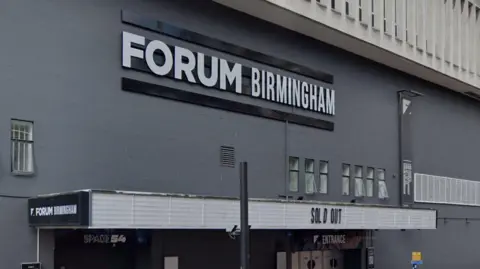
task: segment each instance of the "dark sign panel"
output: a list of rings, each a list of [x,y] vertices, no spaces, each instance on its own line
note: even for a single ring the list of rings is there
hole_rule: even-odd
[[[21,269],[39,269],[41,268],[41,264],[38,262],[32,262],[28,263],[22,263],[21,265]]]
[[[214,89],[235,94],[272,102],[313,112],[312,116],[301,115],[296,112],[289,112],[257,106],[234,100],[181,90],[126,78],[122,78],[122,90],[128,91],[233,112],[306,126],[330,131],[334,130],[334,123],[316,117],[316,113],[335,116],[335,90],[329,84],[333,84],[333,75],[316,70],[232,44],[160,21],[129,12],[122,11],[122,22],[140,28],[162,34],[154,40],[140,34],[126,31],[122,31],[122,67],[128,69],[198,85],[208,90]],[[303,76],[304,78],[281,74],[254,64],[246,64],[232,61],[219,57],[169,43],[167,36],[226,53]]]
[[[340,250],[347,249],[358,249],[360,248],[365,236],[363,231],[353,231],[331,230],[324,230],[324,232],[320,233],[313,236],[314,249],[323,249],[321,250],[332,249]]]
[[[90,196],[89,192],[81,192],[40,197],[32,198],[28,200],[28,204],[29,224],[32,226],[89,226],[89,212]]]
[[[146,246],[150,245],[152,236],[152,231],[147,229],[141,229],[137,230],[133,229],[67,229],[55,229],[55,246],[59,248],[65,249],[81,247],[87,245],[100,249],[104,246],[108,248],[115,247],[129,247],[135,245],[141,245]]]
[[[331,84],[335,83],[333,75],[288,61],[275,57],[234,44],[195,32],[161,21],[146,16],[142,14],[122,10],[121,17],[122,22],[134,26],[160,34],[182,40],[186,42],[198,45],[246,59],[276,68],[281,69],[317,80]]]

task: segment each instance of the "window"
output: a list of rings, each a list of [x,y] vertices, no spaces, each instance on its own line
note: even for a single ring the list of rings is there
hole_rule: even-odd
[[[359,17],[359,21],[361,22],[365,22],[363,21],[362,6],[362,0],[357,0],[359,1],[358,3]]]
[[[370,1],[368,0],[358,0],[358,19],[364,26],[368,25],[368,5],[367,1]]]
[[[466,56],[469,63],[469,69],[472,74],[475,68],[475,62],[473,59],[467,58],[471,55],[473,56],[476,50],[475,43],[475,35],[473,34],[475,30],[474,21],[474,12],[473,14],[474,9],[473,4],[469,2],[468,11],[468,26],[469,24],[468,33],[469,39],[466,46],[468,47],[467,52],[467,56]]]
[[[470,30],[469,20],[469,16],[471,9],[469,6],[470,3],[465,4],[465,0],[462,0],[460,8],[461,10],[460,19],[461,17],[460,27],[461,31],[460,36],[460,61],[462,69],[465,70],[469,67],[468,64],[467,55],[468,49],[469,51],[468,44],[472,41],[468,40],[467,34]]]
[[[395,12],[396,12],[395,7],[395,0],[383,0],[383,23],[384,33],[388,35],[392,35],[393,32],[394,34],[395,22],[396,22],[395,17],[396,19]]]
[[[405,10],[404,14],[405,32],[405,40],[408,44],[408,45],[412,47],[415,46],[416,38],[416,26],[416,19],[417,7],[416,9],[417,4],[418,4],[416,0],[405,0]]]
[[[475,8],[475,22],[476,26],[474,28],[476,32],[476,43],[475,48],[479,48],[477,47],[480,46],[480,36],[478,33],[478,29],[480,29],[480,19],[479,21],[480,15],[480,8]],[[476,67],[476,71],[477,75],[480,75],[480,53],[477,52]]]
[[[404,3],[406,3],[402,0],[395,0],[394,3],[394,25],[395,37],[398,39],[403,40],[403,14]]]
[[[298,192],[299,169],[299,158],[295,157],[289,157],[289,190],[293,192]]]
[[[326,161],[320,161],[319,169],[320,183],[320,190],[319,192],[323,194],[327,194],[328,190],[328,162]]]
[[[11,125],[11,156],[12,160],[11,166],[12,172],[17,173],[23,173],[30,174],[34,172],[33,151],[33,122],[16,120],[12,120]]]
[[[384,169],[377,169],[378,190],[378,195],[380,199],[385,199],[389,198],[387,188],[386,182],[385,171]]]
[[[349,195],[350,193],[350,172],[351,166],[348,164],[343,164],[342,167],[342,194],[345,195]]]
[[[312,159],[305,159],[305,193],[308,194],[312,194],[316,192],[315,175],[314,167],[316,162]]]
[[[436,6],[436,5],[431,2],[435,0],[428,0],[423,4],[425,18],[424,27],[425,48],[426,52],[430,57],[433,53],[433,49],[435,44],[435,35],[434,26],[435,28],[434,14],[437,15]]]
[[[384,32],[388,34],[390,32],[388,28],[388,19],[387,6],[387,2],[384,0],[383,3],[383,28]]]
[[[435,16],[436,22],[434,27],[436,28],[435,33],[436,40],[435,41],[435,53],[436,57],[440,59],[441,58],[443,57],[443,51],[442,47],[443,39],[442,35],[444,34],[445,25],[445,21],[444,12],[442,12],[442,7],[443,9],[444,5],[442,2],[438,2],[435,4],[436,8]]]
[[[371,2],[371,12],[372,10],[371,17],[371,22],[372,28],[375,28],[376,27],[375,22],[375,0],[370,0]]]
[[[366,196],[369,197],[373,197],[374,179],[375,169],[371,167],[367,167],[366,182]]]
[[[398,12],[398,0],[394,0],[394,36],[398,38],[399,37],[398,32],[399,21],[397,20],[399,19]]]
[[[331,8],[335,10],[335,9],[339,8],[336,6],[336,0],[331,0]]]
[[[360,197],[365,196],[365,192],[363,176],[363,167],[361,166],[355,166],[355,195],[356,197]]]
[[[452,39],[451,34],[451,26],[452,28],[451,21],[451,16],[450,9],[451,8],[446,5],[445,4],[444,10],[445,26],[442,32],[443,32],[444,40],[443,39],[444,47],[443,45],[444,53],[444,58],[445,62],[450,63],[450,58],[451,54],[450,47]]]
[[[416,46],[418,50],[423,51],[425,46],[424,24],[424,5],[425,1],[416,1],[415,20],[416,33],[415,38],[415,46]]]
[[[345,3],[345,13],[347,16],[351,16],[350,11],[350,5],[349,0],[346,0]]]
[[[405,10],[404,14],[405,14],[404,20],[405,18],[405,39],[408,43],[409,39],[408,36],[409,38],[408,32],[410,25],[408,21],[410,20],[408,20],[408,16],[409,8],[408,1],[409,0],[405,1]]]

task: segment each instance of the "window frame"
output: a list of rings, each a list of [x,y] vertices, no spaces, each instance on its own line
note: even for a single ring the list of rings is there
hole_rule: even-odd
[[[361,165],[354,165],[354,196],[357,197],[365,197],[366,192],[365,187],[365,178],[363,168],[365,168]],[[362,193],[357,195],[357,180],[360,180],[362,187]],[[361,173],[360,177],[357,176],[357,168],[360,168]]]
[[[358,18],[359,22],[365,24],[364,19],[363,8],[362,4],[362,0],[358,0]]]
[[[370,198],[374,197],[374,185],[376,169],[373,167],[369,166],[366,168],[365,183],[365,197],[369,197]],[[368,185],[371,184],[371,195],[369,195],[368,189]],[[369,170],[373,171],[372,172],[371,177],[369,174]]]
[[[318,190],[319,193],[322,194],[328,194],[328,190],[329,172],[329,162],[324,160],[320,160],[319,163],[318,168],[319,166],[319,184],[320,188]],[[322,180],[322,176],[326,176],[326,182],[325,190],[323,193],[322,189],[323,185]],[[326,166],[326,172],[322,172],[322,164],[325,164]]]
[[[356,8],[358,8],[358,20],[363,27],[369,27],[370,20],[370,16],[369,3],[370,0],[358,0],[357,4],[358,4]]]
[[[383,0],[383,18],[382,23],[383,21],[382,25],[383,23],[382,27],[383,27],[384,34],[389,35],[391,34],[389,30],[387,30],[387,18],[388,20],[387,16],[386,7],[387,9],[386,4],[386,0]]]
[[[13,117],[10,121],[10,170],[13,175],[24,176],[30,176],[35,174],[35,170],[34,145],[34,123],[33,121],[17,119]],[[31,170],[27,171],[28,170],[20,170],[15,167],[17,163],[15,160],[14,145],[16,143],[24,143],[30,146],[32,150],[27,150],[30,152],[30,156],[26,157],[31,166]],[[19,132],[19,129],[14,129],[14,125],[16,127],[21,126],[26,127],[27,125],[30,129],[28,135],[32,138],[28,139],[21,139],[14,136],[14,132]],[[17,162],[20,163],[20,161]]]
[[[304,180],[305,194],[309,194],[311,195],[316,193],[317,191],[317,189],[315,179],[315,159],[307,158],[305,158],[304,163]],[[311,192],[307,191],[307,177],[308,175],[312,177],[313,179],[313,191]],[[310,162],[311,162],[312,166],[312,171],[307,171],[307,163]]]
[[[299,189],[300,170],[300,158],[295,156],[289,156],[288,161],[288,169],[289,173],[288,182],[288,188],[289,192],[295,192],[295,193],[299,192],[300,187]],[[297,176],[297,180],[296,185],[297,186],[296,190],[292,190],[291,188],[292,176],[292,172],[296,172]],[[298,165],[297,169],[292,169],[291,162],[292,159],[294,159],[297,161],[297,165]]]
[[[404,27],[403,23],[403,19],[405,19],[403,15],[403,13],[405,6],[403,1],[398,0],[394,0],[394,23],[393,21],[394,27],[394,35],[396,39],[403,42],[404,38],[403,37],[403,27]]]
[[[349,196],[351,191],[351,181],[350,183],[352,176],[351,170],[352,164],[342,163],[341,169],[342,179],[342,195],[345,196]],[[345,192],[344,184],[344,180],[347,179],[348,185],[346,189],[347,191]],[[347,166],[348,168],[348,175],[345,174],[344,171]]]
[[[372,30],[379,31],[380,29],[376,23],[376,13],[375,15],[376,9],[376,0],[369,0],[370,2],[370,10],[371,8],[370,18],[371,22],[370,23]]]
[[[394,29],[394,33],[393,33],[395,38],[398,38],[398,27],[399,21],[398,23],[397,4],[398,6],[397,1],[399,0],[393,0],[394,9],[393,20]]]
[[[388,188],[386,180],[386,169],[382,168],[376,168],[375,171],[375,177],[377,181],[378,191],[377,190],[378,198],[384,200],[389,199]],[[381,182],[382,184],[383,182],[386,193],[386,195],[385,197],[381,197],[381,191],[383,187],[381,187]],[[383,179],[380,179],[379,174],[380,171],[383,171]]]

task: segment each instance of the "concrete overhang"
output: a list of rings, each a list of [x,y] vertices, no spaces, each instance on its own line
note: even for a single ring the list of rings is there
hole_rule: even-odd
[[[463,94],[475,99],[480,100],[480,90],[472,85],[423,65],[382,48],[327,26],[311,19],[279,6],[264,0],[213,0],[213,1],[228,7],[256,17],[313,38],[363,57],[374,61],[411,75]]]

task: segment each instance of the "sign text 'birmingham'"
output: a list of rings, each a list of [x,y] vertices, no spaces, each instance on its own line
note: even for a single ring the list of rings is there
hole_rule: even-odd
[[[196,84],[200,84],[206,87],[235,92],[239,94],[245,94],[253,97],[329,115],[335,115],[335,92],[331,89],[268,71],[253,67],[247,67],[237,63],[233,63],[221,58],[207,55],[178,46],[168,45],[164,42],[159,40],[148,41],[145,37],[127,32],[123,32],[122,39],[122,65],[126,68],[134,68],[134,62],[139,60],[148,67],[148,71],[162,77],[166,76]]]
[[[77,214],[77,205],[74,204],[72,205],[49,206],[42,207],[30,208],[30,215],[33,216],[52,216],[69,215],[73,215]]]

